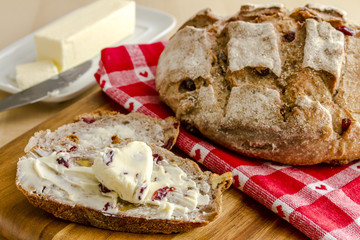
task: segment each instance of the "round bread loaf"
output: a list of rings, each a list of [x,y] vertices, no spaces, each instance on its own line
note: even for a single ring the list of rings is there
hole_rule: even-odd
[[[270,5],[243,5],[238,13],[228,18],[218,17],[208,9],[202,11],[185,23],[171,39],[160,57],[157,69],[156,86],[162,100],[173,109],[177,117],[189,127],[198,129],[203,135],[224,146],[245,155],[295,165],[309,165],[325,162],[335,164],[343,164],[360,158],[360,40],[359,27],[346,21],[344,11],[327,6],[311,4],[304,7],[289,11],[280,4]]]

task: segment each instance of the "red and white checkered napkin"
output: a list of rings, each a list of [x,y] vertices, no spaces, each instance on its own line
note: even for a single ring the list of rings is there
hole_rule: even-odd
[[[176,146],[200,163],[212,171],[217,173],[232,172],[234,177],[233,185],[252,197],[290,223],[311,238],[316,239],[360,239],[360,162],[356,162],[343,166],[320,165],[307,167],[295,167],[247,158],[226,150],[207,141],[192,135],[182,128]],[[154,80],[158,59],[165,46],[166,42],[158,42],[153,44],[143,45],[129,45],[106,49],[102,50],[100,65],[95,77],[104,92],[130,112],[135,111],[154,117],[164,118],[173,114],[164,104],[159,101]]]

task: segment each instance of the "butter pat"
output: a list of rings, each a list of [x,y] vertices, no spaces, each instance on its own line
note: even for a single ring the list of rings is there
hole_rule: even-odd
[[[135,141],[128,144],[124,147],[120,149],[118,148],[110,148],[104,151],[102,158],[99,158],[95,160],[93,167],[96,178],[109,189],[117,192],[122,199],[133,203],[143,203],[144,199],[143,196],[146,196],[151,179],[153,168],[153,160],[151,148],[142,142]]]
[[[54,61],[60,71],[64,71],[99,54],[102,49],[110,46],[130,35],[134,32],[135,26],[135,2],[131,1],[117,0],[99,0],[85,7],[41,30],[35,34],[35,41],[37,56],[38,60],[48,59]]]
[[[19,87],[19,88],[24,89],[28,88],[41,82],[48,79],[57,74],[58,74],[58,70],[54,63],[52,61],[46,60],[42,60],[44,61],[40,61],[32,62],[16,66],[16,80]]]

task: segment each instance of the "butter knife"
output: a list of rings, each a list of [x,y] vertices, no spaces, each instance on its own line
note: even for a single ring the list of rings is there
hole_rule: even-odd
[[[54,93],[54,91],[60,90],[67,86],[71,83],[75,81],[85,73],[89,70],[92,65],[92,59],[82,63],[49,79],[42,82],[34,86],[0,100],[0,111],[10,109],[28,104],[34,103],[42,100],[46,98],[50,95]]]

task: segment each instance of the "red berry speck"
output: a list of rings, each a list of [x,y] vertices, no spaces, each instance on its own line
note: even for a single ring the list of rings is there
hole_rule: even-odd
[[[63,158],[61,157],[56,159],[57,163],[66,167],[67,168],[69,168],[69,164],[68,161],[67,161]]]
[[[101,192],[106,193],[110,192],[111,191],[107,188],[101,183],[99,183],[99,187]]]
[[[104,206],[103,210],[106,211],[111,207],[111,206],[110,202],[107,202]]]
[[[142,194],[147,187],[147,185],[144,186],[140,188],[140,193]]]
[[[156,154],[153,154],[153,161],[155,161],[158,165],[159,162],[163,160],[163,159],[160,155]]]
[[[115,153],[111,150],[109,151],[105,154],[105,160],[106,160],[105,164],[108,166],[112,163],[114,154]]]
[[[96,119],[92,119],[84,117],[83,116],[82,120],[87,123],[90,124],[96,121]]]
[[[71,151],[69,152],[76,151],[78,149],[77,146],[72,146],[69,150]]]
[[[161,188],[155,191],[152,197],[152,201],[159,200],[163,200],[161,199],[165,198],[168,193],[169,192],[177,190],[173,187],[169,187],[167,186],[163,188]]]
[[[345,35],[350,36],[352,36],[356,34],[356,31],[353,29],[349,27],[345,26],[340,26],[335,29],[341,32]]]
[[[342,133],[343,133],[350,127],[351,123],[351,119],[347,118],[343,118],[345,119],[342,119]]]
[[[149,185],[145,182],[144,182],[140,189],[138,199],[139,200],[143,199],[142,198],[142,194],[143,196],[144,191],[148,186]]]

